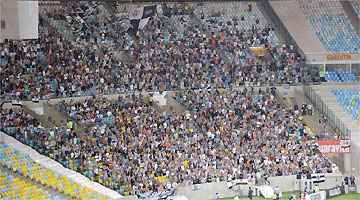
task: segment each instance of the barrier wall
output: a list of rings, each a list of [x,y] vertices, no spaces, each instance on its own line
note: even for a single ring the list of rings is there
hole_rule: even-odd
[[[221,182],[207,183],[204,184],[196,185],[181,186],[177,187],[176,192],[177,195],[182,195],[186,196],[190,200],[200,200],[198,199],[209,200],[216,199],[217,193],[220,198],[232,197],[236,195],[247,196],[250,185],[256,193],[255,186],[250,183],[249,185],[241,185],[235,186],[231,189],[228,188],[228,183],[225,181]],[[290,176],[286,176],[270,177],[269,179],[271,187],[279,187],[280,191],[283,192],[299,191],[300,187],[299,183],[302,183],[301,187],[303,190],[305,186],[304,182],[297,180],[295,175]],[[323,190],[331,188],[341,185],[343,178],[342,174],[338,173],[329,173],[325,175],[326,179],[325,182],[319,184],[319,189]]]
[[[0,141],[9,145],[15,149],[25,154],[29,155],[31,159],[38,163],[45,168],[49,169],[60,175],[63,175],[67,177],[72,181],[79,184],[81,186],[89,188],[97,192],[102,195],[106,196],[110,199],[115,200],[124,199],[123,196],[114,191],[107,188],[97,183],[91,181],[84,176],[78,173],[68,169],[64,167],[60,164],[53,160],[47,157],[40,154],[31,148],[21,143],[15,139],[9,136],[2,132],[0,132]]]

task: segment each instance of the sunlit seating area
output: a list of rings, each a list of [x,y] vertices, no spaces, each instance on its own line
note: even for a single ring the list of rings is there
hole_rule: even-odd
[[[329,71],[325,73],[325,79],[329,82],[341,82],[348,83],[355,82],[357,80],[355,74],[351,72],[341,71]]]
[[[306,0],[298,0],[301,8],[308,19],[312,27],[314,33],[319,39],[327,50],[331,52],[359,52],[360,48],[360,37],[356,33],[345,13],[339,1],[328,1]]]
[[[65,195],[72,198],[87,199],[106,199],[106,197],[98,194],[94,192],[87,188],[83,187],[78,184],[71,181],[68,177],[56,174],[56,173],[49,169],[44,168],[34,161],[28,156],[16,150],[10,146],[6,144],[0,144],[0,165],[20,175],[30,179],[36,183],[49,188]],[[47,198],[48,193],[39,189],[34,188],[34,192],[38,191],[33,199],[61,199],[51,194],[51,198]],[[3,182],[10,183],[10,187],[16,187],[16,184],[27,184],[22,182],[17,179],[13,179],[6,177],[2,177],[0,182],[3,183]],[[9,199],[16,199],[16,190],[5,189],[9,187],[5,187],[0,189],[4,196],[9,196]],[[27,191],[24,191],[24,193],[19,193],[18,195],[28,195]],[[24,196],[22,197],[17,197],[19,199],[28,199]],[[24,189],[26,187],[20,187]],[[8,193],[5,191],[9,191]]]
[[[351,115],[353,120],[358,121],[360,120],[360,90],[350,89],[335,89],[331,91],[336,97],[337,103],[341,105],[341,106],[345,111]]]

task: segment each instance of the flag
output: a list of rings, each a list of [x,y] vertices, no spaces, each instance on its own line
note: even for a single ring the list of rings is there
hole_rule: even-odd
[[[128,32],[132,34],[136,34],[139,29],[143,29],[146,25],[151,17],[155,15],[157,11],[157,7],[156,5],[152,5],[152,6],[139,7],[130,11],[129,14],[130,23],[132,27],[128,29]]]
[[[323,173],[314,173],[316,174],[311,174],[311,179],[313,182],[314,183],[318,183],[325,182],[326,178],[325,179],[325,174]]]
[[[137,8],[130,10],[131,11],[127,14],[129,14],[129,18],[130,20],[135,19],[141,19],[143,15],[143,13],[144,7],[137,7]]]

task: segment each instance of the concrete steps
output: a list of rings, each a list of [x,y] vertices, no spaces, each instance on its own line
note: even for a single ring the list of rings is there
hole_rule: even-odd
[[[310,116],[310,115],[303,116],[303,120],[306,125],[313,131],[318,134],[326,131],[326,132],[328,135],[326,137],[334,138],[336,136],[336,132],[328,123],[326,130],[319,126],[319,121],[322,117],[322,113],[321,115],[317,110],[313,109],[313,115]],[[293,96],[294,103],[295,103],[300,106],[300,105],[305,104],[311,104],[309,100],[306,98],[304,93],[303,90],[297,89],[296,89],[294,93],[294,98]],[[324,135],[321,135],[321,137],[324,137]],[[314,105],[311,106],[314,108]]]
[[[46,104],[45,105],[45,112],[48,118],[52,120],[53,124],[56,126],[61,126],[65,124],[67,120],[67,116],[64,114],[59,112],[55,105],[53,105],[48,103]]]
[[[165,97],[167,100],[167,110],[172,112],[181,113],[187,112],[187,110],[184,106],[179,103],[173,98],[172,93],[168,93]]]
[[[23,107],[24,111],[32,116],[36,119],[41,122],[42,126],[46,128],[58,127],[62,126],[66,124],[66,120],[67,118],[65,114],[61,113],[56,109],[55,105],[52,105],[46,102],[40,103],[26,102]]]
[[[343,108],[337,103],[336,98],[330,91],[336,87],[337,88],[344,89],[359,88],[358,83],[353,83],[355,84],[339,84],[335,86],[327,85],[314,86],[313,88],[314,90],[321,98],[328,107],[344,125],[347,129],[349,129],[352,134],[352,138],[359,138],[360,140],[360,135],[355,133],[359,133],[360,128],[351,117],[350,114],[343,110]]]
[[[48,118],[44,115],[41,115],[37,113],[37,112],[32,109],[31,108],[30,106],[26,105],[24,105],[23,108],[26,113],[29,114],[41,123],[43,127],[48,128],[49,128],[53,127],[53,123],[47,119]]]

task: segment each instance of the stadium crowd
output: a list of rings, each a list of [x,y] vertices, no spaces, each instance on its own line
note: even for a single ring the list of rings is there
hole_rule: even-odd
[[[301,112],[284,109],[276,101],[270,89],[255,91],[251,89],[237,90],[237,86],[292,84],[316,81],[315,76],[303,68],[302,61],[292,45],[276,46],[269,41],[271,28],[254,25],[249,29],[230,30],[224,22],[216,33],[206,31],[190,19],[184,27],[185,31],[177,33],[168,31],[160,14],[152,16],[144,28],[135,34],[113,34],[114,30],[121,29],[108,23],[116,18],[104,14],[102,4],[84,3],[67,4],[58,12],[42,12],[40,18],[39,39],[27,41],[8,40],[1,44],[0,60],[1,86],[1,97],[9,99],[46,99],[55,97],[92,96],[103,94],[126,93],[114,101],[93,97],[81,102],[63,101],[58,106],[59,111],[67,114],[69,119],[63,126],[46,128],[20,108],[6,109],[1,110],[0,129],[73,170],[77,170],[91,179],[124,194],[131,194],[163,190],[185,182],[191,184],[265,176],[280,176],[312,171],[321,172],[331,171],[331,162],[319,153],[301,121]],[[159,112],[149,96],[141,95],[139,91],[185,90],[176,94],[175,99],[190,110],[185,113],[175,113]],[[77,38],[70,42],[52,25],[51,20],[64,20],[69,28]],[[125,64],[114,55],[114,48],[126,48],[135,61]],[[260,46],[267,49],[264,55],[258,56],[251,50],[251,46]]]
[[[159,112],[153,104],[150,97],[138,95],[121,96],[113,102],[104,99],[92,98],[81,103],[75,102],[64,102],[59,105],[59,109],[69,114],[69,118],[80,127],[87,127],[80,129],[69,123],[65,127],[48,130],[39,126],[38,122],[21,111],[6,111],[2,113],[1,124],[2,129],[9,132],[9,128],[16,129],[12,134],[22,142],[29,144],[48,156],[57,160],[67,167],[78,171],[92,179],[124,194],[131,194],[152,191],[161,191],[181,183],[193,184],[265,176],[277,176],[295,174],[302,172],[329,172],[333,169],[330,161],[319,153],[315,144],[308,136],[300,119],[301,114],[283,108],[276,102],[270,90],[258,92],[244,89],[243,91],[211,90],[182,92],[177,94],[177,99],[190,109],[185,114]]]
[[[251,29],[239,29],[235,31],[228,30],[225,25],[220,32],[209,33],[198,25],[190,21],[182,33],[173,33],[168,30],[161,19],[160,14],[152,17],[143,29],[139,29],[136,35],[122,32],[117,35],[109,34],[118,30],[120,25],[112,27],[110,22],[117,18],[103,14],[105,8],[101,4],[83,3],[79,5],[66,4],[60,11],[42,11],[40,17],[39,40],[21,41],[8,40],[1,44],[0,61],[1,75],[7,78],[1,79],[1,97],[11,99],[44,99],[56,97],[65,97],[117,93],[133,91],[152,91],[209,88],[227,88],[242,85],[264,85],[293,84],[316,81],[313,75],[302,67],[301,60],[294,47],[290,45],[276,46],[268,40],[271,29],[254,25]],[[77,34],[77,38],[72,41],[67,41],[49,21],[58,21],[62,19],[70,30]],[[125,45],[135,60],[126,64],[113,53]],[[253,46],[259,46],[267,48],[267,52],[263,57],[258,57],[249,49]],[[123,44],[116,44],[119,40]],[[83,8],[81,13],[78,8]]]

